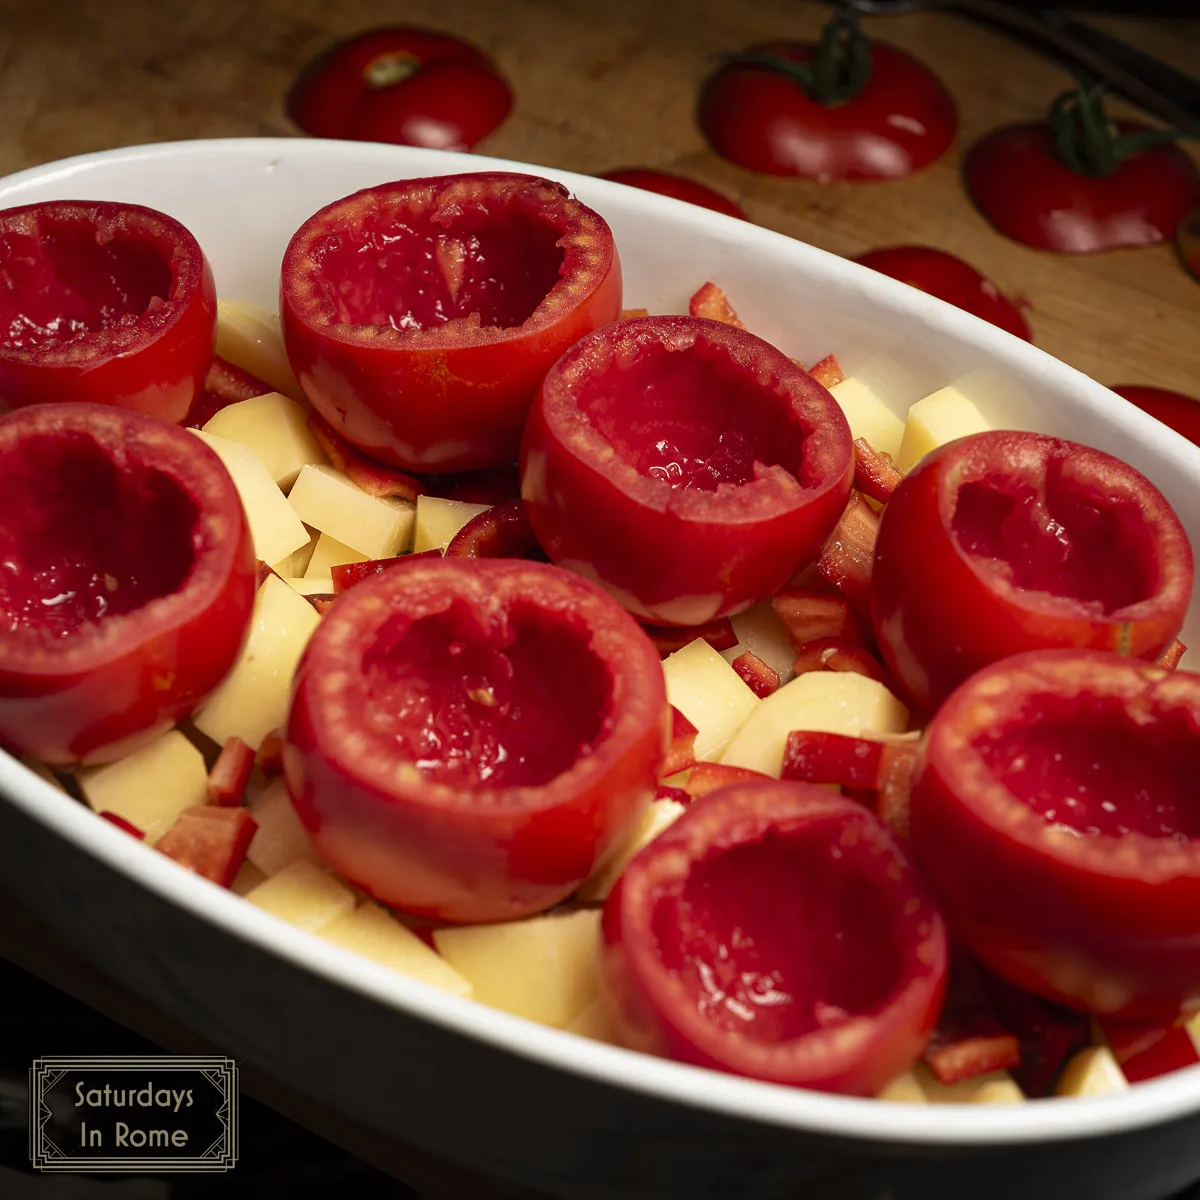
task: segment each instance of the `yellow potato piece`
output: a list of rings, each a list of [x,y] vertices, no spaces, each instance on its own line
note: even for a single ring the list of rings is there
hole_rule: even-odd
[[[695,751],[698,759],[709,760],[716,757],[737,730],[757,708],[761,702],[721,655],[702,639],[697,639],[664,659],[663,666],[668,700],[696,727]]]
[[[304,394],[292,370],[287,357],[277,313],[245,301],[222,299],[219,303],[215,351],[217,355],[255,376],[275,390],[295,400],[305,400]]]
[[[279,488],[285,492],[291,487],[304,465],[326,463],[328,458],[306,424],[306,411],[301,405],[279,392],[272,392],[229,405],[217,412],[203,427],[204,432],[242,444],[254,452],[263,463]]]
[[[1107,1046],[1091,1046],[1077,1053],[1068,1063],[1061,1075],[1056,1086],[1056,1096],[1097,1096],[1111,1094],[1126,1090],[1129,1086],[1111,1049]]]
[[[367,561],[367,556],[352,548],[326,533],[321,533],[312,556],[303,574],[305,578],[323,580],[327,583],[331,580],[331,570],[333,566]]]
[[[461,502],[424,495],[417,497],[414,534],[412,546],[414,554],[434,549],[444,550],[451,540],[469,521],[490,506]]]
[[[630,840],[609,862],[594,873],[580,888],[576,894],[579,900],[585,902],[599,902],[605,899],[618,879],[635,855],[667,828],[685,812],[683,805],[673,800],[659,800],[651,803],[642,821]]]
[[[391,557],[407,549],[411,543],[414,523],[414,506],[402,499],[374,497],[362,490],[347,476],[331,467],[306,465],[301,471],[288,497],[295,514],[305,524],[326,534],[371,560]]]
[[[296,861],[246,893],[245,900],[307,932],[317,933],[350,912],[355,907],[355,896],[347,886],[324,868],[308,861]]]
[[[274,779],[261,794],[247,805],[258,826],[247,850],[247,860],[262,872],[264,878],[272,876],[298,860],[320,862],[319,856],[295,810],[283,779]]]
[[[934,449],[958,438],[985,431],[993,427],[970,399],[954,386],[949,386],[931,394],[913,405],[909,411],[901,445],[896,459],[899,470],[908,471]]]

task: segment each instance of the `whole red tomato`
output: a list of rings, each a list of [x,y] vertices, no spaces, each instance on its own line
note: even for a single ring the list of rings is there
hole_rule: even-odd
[[[1096,651],[1034,651],[998,661],[972,677],[948,698],[929,723],[924,764],[913,781],[909,839],[914,855],[954,920],[955,933],[982,962],[1012,982],[1054,1001],[1102,1014],[1173,1019],[1200,994],[1200,848],[1195,799],[1196,766],[1200,759],[1200,676]]]
[[[183,225],[165,214],[138,205],[90,201],[51,201],[0,211],[0,409],[37,403],[84,402],[119,406],[177,422],[184,418],[203,385],[213,353],[217,309],[213,274],[195,238]]]
[[[494,62],[480,50],[455,37],[414,28],[394,27],[371,30],[336,44],[302,70],[287,98],[287,115],[308,134],[319,137],[380,142],[450,150],[469,150],[500,125],[512,109],[512,92]]]
[[[481,173],[399,181],[370,188],[330,204],[306,221],[291,239],[283,261],[280,309],[288,358],[309,400],[336,431],[364,453],[407,470],[438,473],[508,466],[516,460],[526,415],[545,371],[579,337],[618,318],[621,307],[621,268],[611,232],[603,218],[571,197],[561,185],[525,174]]]
[[[1200,446],[1200,400],[1171,390],[1145,385],[1115,385],[1110,389],[1196,444]]]
[[[897,246],[868,251],[854,261],[950,303],[1028,341],[1032,341],[1032,333],[1019,308],[1002,294],[994,283],[964,261],[944,251],[922,246]]]
[[[631,833],[654,794],[666,743],[669,715],[659,654],[633,620],[594,585],[548,565],[511,559],[417,558],[357,584],[338,598],[313,636],[297,670],[284,754],[285,774],[295,805],[322,856],[347,878],[385,903],[416,914],[455,922],[483,922],[518,918],[550,907],[569,896]]]
[[[818,554],[846,505],[854,469],[852,442],[846,420],[833,396],[792,360],[750,332],[707,319],[667,315],[617,322],[580,340],[548,371],[528,420],[521,455],[522,494],[533,530],[550,560],[600,582],[641,621],[694,627],[735,612],[771,595]]]
[[[1172,143],[1177,134],[1130,121],[1113,121],[1104,111],[1101,88],[1082,84],[1057,98],[1043,123],[1010,125],[986,135],[969,150],[964,165],[965,180],[973,202],[1001,233],[1024,244],[1061,253],[1089,253],[1128,246],[1142,246],[1172,239],[1184,215],[1200,203],[1200,173],[1189,156]]]
[[[871,576],[870,605],[877,642],[884,661],[913,704],[928,713],[973,672],[1008,655],[1041,648],[1093,647],[1153,661],[1179,632],[1191,598],[1193,557],[1186,533],[1165,497],[1141,474],[1116,458],[1082,445],[1037,434],[993,431],[959,439],[932,452],[898,484],[882,513]]]
[[[0,517],[0,745],[52,764],[111,761],[193,711],[234,665],[248,627],[256,588],[256,566],[248,527],[235,486],[217,456],[187,430],[137,413],[89,404],[37,404],[0,416],[0,472],[5,495]]]
[[[954,140],[958,123],[954,103],[937,78],[923,65],[892,46],[868,43],[854,18],[838,15],[824,29],[818,44],[768,41],[731,56],[702,86],[696,119],[715,152],[741,166],[764,173],[825,180],[901,178],[941,157]]]
[[[946,928],[930,893],[882,823],[862,805],[814,785],[768,780],[724,786],[702,797],[631,861],[607,899],[602,919],[603,977],[610,1008],[625,1045],[691,1063],[786,1085],[872,1097],[919,1058],[938,1014],[947,968]]]
[[[649,168],[623,168],[604,173],[601,178],[633,187],[654,192],[704,207],[735,217],[745,219],[746,214],[737,204],[708,186],[681,176]]]

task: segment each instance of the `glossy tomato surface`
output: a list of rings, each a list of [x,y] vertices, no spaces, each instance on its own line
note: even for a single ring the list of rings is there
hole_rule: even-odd
[[[671,173],[649,168],[623,168],[604,173],[600,178],[665,195],[732,216],[744,219],[746,215],[740,206],[719,192],[699,182]]]
[[[858,256],[855,261],[950,303],[1027,341],[1032,341],[1032,333],[1019,307],[1002,294],[996,284],[961,259],[944,251],[925,246],[896,246],[876,249]]]
[[[971,673],[1007,655],[1040,648],[1093,647],[1153,661],[1179,632],[1191,598],[1193,562],[1187,535],[1170,505],[1154,485],[1129,465],[1090,447],[1037,434],[999,431],[965,437],[933,451],[895,488],[880,523],[871,580],[871,611],[878,646],[895,679],[917,707],[929,712]]]
[[[288,95],[287,116],[308,134],[319,137],[378,142],[450,150],[469,150],[497,127],[512,111],[512,92],[492,59],[479,49],[455,37],[411,27],[387,27],[368,31],[335,44],[303,70]]]
[[[1123,247],[1148,245],[1172,239],[1184,215],[1200,203],[1200,172],[1186,152],[1174,145],[1160,145],[1128,156],[1109,175],[1098,177],[1074,170],[1055,157],[1053,133],[1045,123],[1006,126],[985,136],[970,149],[964,163],[964,176],[971,198],[982,213],[1002,234],[1027,245],[1061,253],[1090,253]],[[1142,123],[1121,120],[1114,125],[1121,136],[1147,131]]]
[[[585,333],[616,320],[621,310],[621,271],[610,229],[599,215],[571,198],[561,185],[527,175],[483,173],[400,181],[360,191],[319,210],[291,239],[282,265],[281,316],[287,355],[309,400],[334,429],[360,450],[395,466],[427,473],[503,467],[516,461],[524,420],[541,379],[554,361]]]
[[[781,1084],[872,1097],[919,1058],[937,1016],[947,969],[946,933],[937,905],[887,830],[864,806],[808,783],[769,781],[727,785],[702,797],[632,860],[606,902],[603,918],[603,976],[608,1006],[626,1045],[679,1060]]]
[[[952,145],[958,125],[954,102],[936,77],[923,65],[895,47],[877,43],[870,46],[870,76],[861,91],[841,103],[823,104],[812,98],[801,83],[787,74],[787,63],[808,64],[815,48],[809,43],[776,41],[760,43],[733,57],[706,81],[700,94],[697,116],[701,129],[714,150],[724,158],[753,171],[823,180],[894,179],[904,177],[936,160]]]
[[[203,385],[213,352],[216,327],[216,295],[212,272],[195,237],[176,220],[144,206],[92,201],[51,201],[0,211],[0,374],[0,409],[39,403],[85,402],[123,407],[174,421],[182,421]]]
[[[1111,390],[1198,445],[1200,445],[1200,400],[1171,390],[1145,385],[1114,385]]]
[[[854,468],[850,429],[834,398],[791,359],[748,331],[699,317],[650,317],[619,322],[580,340],[548,372],[528,423],[522,450],[522,493],[533,530],[550,560],[599,582],[639,619],[658,624],[699,625],[747,607],[775,592],[818,553],[846,504]]]
[[[141,414],[88,404],[29,406],[0,417],[0,475],[6,492],[0,519],[0,745],[51,764],[110,761],[190,713],[227,673],[241,649],[255,597],[256,567],[249,531],[235,486],[217,456],[188,431]]]
[[[460,923],[515,919],[543,910],[566,898],[627,839],[653,797],[668,732],[669,713],[659,656],[647,637],[621,608],[591,584],[548,565],[503,559],[421,558],[359,583],[338,598],[313,636],[297,672],[284,755],[285,776],[298,812],[321,855],[345,877],[386,904],[419,915]]]
[[[1050,999],[1102,1014],[1171,1018],[1200,1000],[1200,806],[1195,784],[1200,765],[1200,676],[1096,651],[1037,651],[1002,660],[973,676],[944,703],[930,723],[924,761],[911,795],[910,834],[912,851],[954,918],[956,933],[983,962],[1005,978]]]

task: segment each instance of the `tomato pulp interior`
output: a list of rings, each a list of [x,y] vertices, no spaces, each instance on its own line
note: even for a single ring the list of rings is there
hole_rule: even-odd
[[[953,535],[964,552],[982,561],[1018,589],[1049,594],[1077,601],[1108,615],[1152,596],[1158,583],[1157,570],[1148,550],[1153,544],[1153,534],[1142,513],[1129,504],[1117,503],[1098,489],[1065,476],[1061,460],[1052,459],[1047,464],[1043,488],[1018,475],[997,472],[962,484],[958,489],[952,524]]]
[[[195,561],[194,535],[200,514],[194,501],[173,479],[153,468],[127,461],[118,466],[103,448],[82,432],[27,437],[18,446],[0,452],[0,475],[4,488],[4,508],[11,518],[0,524],[0,631],[11,632],[24,628],[47,630],[55,637],[66,637],[87,623],[136,610],[153,599],[176,591]]]
[[[896,924],[896,899],[840,859],[854,851],[818,828],[792,832],[769,831],[757,840],[726,849],[714,849],[692,865],[687,878],[657,897],[651,921],[663,966],[682,981],[698,1011],[719,1029],[768,1045],[789,1040],[880,1009],[902,984],[903,962],[899,939],[889,935]]]
[[[333,322],[405,330],[429,330],[454,319],[476,315],[482,326],[513,327],[526,322],[558,281],[564,260],[564,250],[558,244],[566,229],[512,197],[488,193],[467,207],[437,213],[372,210],[359,222],[321,240],[316,249],[319,266],[313,279]]]
[[[149,233],[113,225],[102,234],[86,219],[56,219],[43,214],[36,234],[11,229],[0,233],[0,280],[10,286],[0,286],[0,344],[19,351],[68,343],[85,334],[136,325],[140,317],[162,306],[169,299],[173,280],[171,261]]]
[[[755,465],[779,466],[805,482],[804,429],[794,418],[787,400],[766,387],[722,348],[698,339],[689,346],[676,350],[656,341],[622,348],[598,369],[590,362],[573,386],[577,404],[596,431],[624,461],[643,476],[665,482],[674,489],[714,491],[722,484],[742,484],[755,478]]]
[[[503,788],[545,785],[591,752],[602,732],[611,707],[612,677],[590,648],[588,637],[568,620],[530,605],[513,604],[503,628],[484,627],[470,607],[456,601],[445,611],[417,619],[394,616],[380,628],[363,657],[365,727],[392,754],[414,764],[428,780],[451,786]]]
[[[1150,723],[1143,712],[1135,719],[1118,699],[1092,695],[1061,699],[1038,697],[1031,702],[1025,718],[977,739],[975,745],[988,769],[1008,791],[1052,826],[1090,837],[1118,837],[1131,832],[1185,843],[1200,836],[1200,801],[1195,782],[1200,776],[1200,748],[1192,719],[1181,709],[1161,709]]]

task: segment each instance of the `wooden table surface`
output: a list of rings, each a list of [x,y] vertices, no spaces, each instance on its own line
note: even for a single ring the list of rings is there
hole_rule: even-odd
[[[382,0],[265,0],[257,4],[220,0],[57,0],[0,0],[0,174],[72,154],[128,144],[198,137],[294,134],[281,103],[296,69],[333,39],[377,24],[414,23],[462,35],[492,52],[516,90],[515,112],[478,150],[519,160],[589,173],[635,164],[668,168],[707,182],[740,201],[754,221],[838,253],[853,255],[873,246],[919,241],[964,256],[1009,293],[1026,297],[1037,344],[1106,383],[1147,382],[1200,394],[1200,284],[1186,275],[1169,246],[1068,259],[1018,246],[995,233],[967,202],[958,179],[962,151],[980,133],[1011,120],[1035,119],[1069,80],[1063,69],[958,17],[935,13],[876,18],[865,26],[930,63],[961,103],[959,142],[941,161],[907,181],[878,184],[820,184],[754,175],[719,159],[706,147],[692,118],[693,98],[715,55],[767,37],[809,37],[829,12],[814,0],[411,0],[401,5]],[[1096,23],[1185,70],[1200,76],[1200,19],[1144,21],[1096,17]]]

